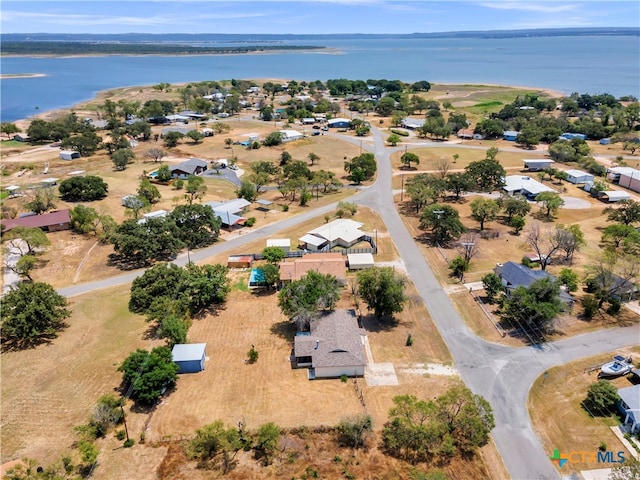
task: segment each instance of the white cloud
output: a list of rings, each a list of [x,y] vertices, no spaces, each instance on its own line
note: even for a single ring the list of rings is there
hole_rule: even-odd
[[[503,2],[485,2],[479,3],[479,5],[488,8],[503,10],[516,10],[537,12],[544,13],[557,13],[571,11],[578,9],[578,6],[573,4],[559,4],[554,2],[531,3],[524,1],[507,1]]]

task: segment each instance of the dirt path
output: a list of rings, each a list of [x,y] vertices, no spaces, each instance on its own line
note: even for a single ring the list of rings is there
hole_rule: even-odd
[[[81,272],[86,262],[90,256],[95,247],[99,244],[99,241],[96,241],[87,252],[79,264],[76,270],[73,281],[73,284],[77,283],[78,280]]]

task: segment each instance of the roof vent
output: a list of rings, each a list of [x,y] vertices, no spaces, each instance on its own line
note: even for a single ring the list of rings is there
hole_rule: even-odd
[[[321,341],[317,340],[316,341],[315,349],[318,349],[319,347],[320,342]]]

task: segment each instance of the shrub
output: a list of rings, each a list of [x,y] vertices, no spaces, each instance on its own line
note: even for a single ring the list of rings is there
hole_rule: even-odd
[[[354,417],[345,418],[340,421],[336,428],[338,436],[338,442],[340,446],[358,448],[366,446],[367,438],[372,429],[372,419],[370,415],[359,415]]]
[[[252,346],[252,347],[248,352],[247,354],[248,358],[248,363],[253,364],[257,362],[259,355],[258,351]]]
[[[407,137],[410,135],[409,132],[403,130],[395,129],[391,129],[391,132],[398,135],[402,136]]]
[[[133,446],[135,442],[134,440],[130,438],[130,439],[124,441],[124,445],[123,443],[124,448],[129,448]]]
[[[254,217],[249,217],[245,222],[245,226],[250,227],[254,226],[256,222],[256,218]]]
[[[283,212],[287,212],[289,209],[289,205],[287,204],[283,205],[282,204],[282,208]]]
[[[592,295],[585,295],[582,300],[583,314],[584,318],[589,320],[593,318],[593,316],[597,313],[599,306],[599,301]]]
[[[521,261],[521,263],[529,268],[535,268],[539,265],[538,262],[535,262],[529,259],[528,257],[524,256]]]
[[[613,409],[616,402],[620,400],[616,387],[607,381],[605,380],[598,380],[598,381],[590,385],[585,399],[582,404],[589,414],[593,416],[607,416]]]
[[[121,441],[122,441],[125,439],[126,435],[126,431],[121,429],[116,432],[116,438]]]

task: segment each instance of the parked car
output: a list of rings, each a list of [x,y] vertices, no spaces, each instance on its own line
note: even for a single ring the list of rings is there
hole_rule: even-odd
[[[322,131],[327,131],[329,130],[328,126],[324,126],[320,129],[322,129]]]
[[[314,129],[318,129],[322,128],[318,125],[313,125],[312,129],[313,128]]]
[[[320,135],[320,132],[318,131],[313,131],[312,134],[312,136],[316,136]]]
[[[229,165],[229,167],[228,168],[235,171],[235,170],[239,170],[238,169],[237,165]]]

